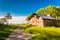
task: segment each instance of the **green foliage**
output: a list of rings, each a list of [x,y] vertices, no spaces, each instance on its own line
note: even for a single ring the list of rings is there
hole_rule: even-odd
[[[36,13],[38,14],[43,13],[45,9],[44,8],[40,8]]]
[[[27,28],[25,31],[25,32],[33,34],[40,33],[43,31],[41,27],[36,26],[32,27],[34,26]]]
[[[6,21],[7,25],[8,24],[8,20],[13,18],[12,17],[10,14],[11,13],[7,13],[5,17]]]
[[[30,17],[31,19],[34,15],[38,16],[37,15],[36,13],[31,13],[33,14],[28,15],[26,19],[26,20],[30,20]]]
[[[27,20],[34,14],[29,14],[26,19]]]
[[[2,18],[0,19],[1,21],[0,20],[1,24],[5,24],[3,23],[7,22],[5,18]]]
[[[60,30],[59,32],[60,28],[51,27],[47,27],[43,28],[36,26],[33,27],[30,27],[25,30],[25,32],[35,35],[35,36],[30,39],[31,40],[60,40]],[[58,29],[59,29],[59,30],[58,31]]]
[[[54,27],[55,26],[50,27],[46,27],[42,28],[41,26],[32,26],[28,24],[24,24],[22,27],[22,29],[25,29],[23,31],[27,33],[33,34],[34,36],[29,40],[60,40],[60,28]],[[10,25],[2,25],[4,24],[0,25],[0,40],[5,40],[11,32],[17,28],[16,26]],[[20,28],[21,28],[21,26],[17,26]]]
[[[21,25],[19,26],[23,31],[28,28],[32,26],[33,25],[27,24],[23,24],[25,25]]]
[[[11,17],[10,13],[7,13],[5,17],[7,19],[12,19],[12,15]]]
[[[41,8],[35,13],[39,14],[43,13],[45,15],[49,14],[53,17],[60,16],[60,8],[56,8],[56,6],[50,5],[44,8]]]
[[[60,27],[60,20],[55,20],[56,25],[55,23],[56,28],[57,27]]]
[[[10,33],[15,29],[18,28],[12,25],[6,25],[2,24],[1,26],[0,24],[0,40],[5,40],[5,38],[7,38]]]

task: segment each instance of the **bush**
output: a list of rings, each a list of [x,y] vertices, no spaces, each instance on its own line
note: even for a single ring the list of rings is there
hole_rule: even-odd
[[[19,28],[23,30],[23,31],[28,28],[32,26],[29,24],[22,24],[18,27],[21,27]]]
[[[32,34],[41,33],[43,31],[41,27],[35,26],[34,27],[30,27],[25,30],[25,32]]]
[[[5,40],[5,38],[7,38],[10,33],[15,29],[16,29],[16,27],[12,25],[6,25],[2,24],[1,26],[0,24],[0,40]]]
[[[25,30],[25,32],[35,35],[35,36],[30,39],[31,40],[59,40],[60,38],[60,31],[57,32],[56,28],[54,27],[50,28],[50,27],[45,28],[41,28],[41,27],[36,26],[34,27],[30,27]],[[60,30],[60,29],[59,28],[59,30]]]
[[[55,20],[56,25],[55,23],[56,28],[57,27],[60,27],[60,20]]]

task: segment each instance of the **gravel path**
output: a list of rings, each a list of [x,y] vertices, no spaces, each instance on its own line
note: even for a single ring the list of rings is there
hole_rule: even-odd
[[[8,36],[9,37],[5,40],[28,40],[33,36],[31,34],[25,33],[21,30],[19,28],[15,30]]]

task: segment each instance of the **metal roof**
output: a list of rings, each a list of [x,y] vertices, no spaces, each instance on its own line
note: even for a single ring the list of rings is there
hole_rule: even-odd
[[[45,16],[42,14],[37,15],[41,17],[44,19],[55,19],[53,17],[49,16]]]

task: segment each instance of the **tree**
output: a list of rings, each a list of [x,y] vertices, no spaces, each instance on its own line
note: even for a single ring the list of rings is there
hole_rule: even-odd
[[[8,20],[13,18],[12,17],[10,14],[11,13],[7,13],[5,17],[7,21],[7,25],[8,24]]]
[[[44,8],[41,8],[37,11],[35,12],[38,14],[43,13],[44,12]]]
[[[50,16],[55,17],[59,15],[60,13],[60,8],[56,8],[56,6],[50,5],[44,8],[41,8],[35,13],[39,14],[43,13],[45,15],[49,14]],[[58,10],[59,10],[59,11],[58,12]]]
[[[8,21],[4,18],[1,18],[0,20],[1,24],[4,24]]]
[[[60,7],[59,7],[56,9],[58,13],[57,12],[57,16],[60,16]]]

